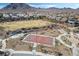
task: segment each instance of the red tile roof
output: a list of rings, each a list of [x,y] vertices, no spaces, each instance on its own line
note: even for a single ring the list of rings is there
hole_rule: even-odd
[[[48,45],[52,45],[53,41],[53,38],[48,37],[39,35],[29,34],[31,35],[26,36],[23,41],[26,41],[36,43],[44,44]]]

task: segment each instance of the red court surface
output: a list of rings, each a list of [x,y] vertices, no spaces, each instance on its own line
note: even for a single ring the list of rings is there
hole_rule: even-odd
[[[40,35],[35,35],[31,34],[27,36],[22,40],[25,41],[36,43],[44,44],[48,45],[52,45],[53,41],[53,38],[48,37]]]

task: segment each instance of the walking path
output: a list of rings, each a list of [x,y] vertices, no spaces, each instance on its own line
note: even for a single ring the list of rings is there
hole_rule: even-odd
[[[22,55],[23,56],[24,55],[25,56],[25,55],[29,55],[29,56],[46,56],[46,55],[51,56],[51,55],[48,54],[44,54],[45,53],[37,52],[35,53],[35,55],[33,54],[33,52],[30,51],[14,51],[12,54],[15,56],[17,56],[17,54],[21,54],[20,56]],[[54,55],[52,55],[53,57]],[[22,54],[24,54],[22,55]]]
[[[2,43],[2,49],[5,50],[6,46],[6,42],[5,41],[7,40],[3,40]]]
[[[64,45],[69,48],[72,48],[73,54],[73,55],[77,55],[77,53],[78,55],[77,50],[79,50],[79,48],[77,48],[75,44],[72,44],[72,46],[65,43],[61,38],[62,36],[66,36],[67,34],[65,31],[64,34],[62,34],[55,38],[58,40],[58,41]],[[13,53],[17,55],[17,54],[21,53],[20,54],[22,53],[28,55],[26,54],[33,55],[50,55],[48,54],[44,54],[40,52],[36,52],[36,48],[37,44],[35,43],[34,43],[32,51],[12,51],[10,50],[12,54],[13,54]],[[4,42],[10,38],[16,38],[21,37],[26,34],[21,33],[23,34],[18,34],[10,37],[6,39],[2,40],[2,50],[5,50],[6,46],[6,42]],[[72,41],[72,43],[73,43],[73,42]]]
[[[25,57],[27,55],[32,56],[41,55],[39,56],[43,55],[43,56],[48,55],[51,56],[49,54],[45,54],[40,52],[36,52],[36,48],[37,44],[35,43],[34,43],[32,51],[15,51],[12,49],[6,49],[6,42],[5,41],[10,39],[8,38],[17,38],[21,36],[21,37],[25,34],[20,35],[22,34],[17,34],[19,35],[15,35],[3,40],[2,41],[2,49],[0,50],[5,51],[6,50],[10,51],[11,54],[9,55],[15,54],[13,55],[17,56],[23,54]],[[17,55],[17,54],[18,54],[19,55]]]
[[[64,34],[60,35],[56,38],[58,40],[64,45],[69,48],[73,48],[72,49],[73,56],[77,56],[78,54],[79,49],[76,45],[78,42],[79,44],[79,42],[76,38],[76,41],[73,34],[73,32],[70,32],[71,38],[66,37],[68,38],[67,39],[71,42],[72,42],[72,46],[69,45],[62,41],[61,37],[64,36],[69,35],[65,32]]]
[[[36,55],[36,49],[37,45],[38,44],[34,43],[32,51],[33,55]]]
[[[67,35],[67,33],[65,33],[60,35],[56,38],[56,39],[60,41],[60,43],[61,43],[67,47],[69,48],[73,48],[74,47],[67,44],[63,41],[62,41],[61,37]]]

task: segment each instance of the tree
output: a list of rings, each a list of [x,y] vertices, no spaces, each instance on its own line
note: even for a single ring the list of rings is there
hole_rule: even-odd
[[[0,14],[0,18],[4,17],[3,16],[3,14]]]

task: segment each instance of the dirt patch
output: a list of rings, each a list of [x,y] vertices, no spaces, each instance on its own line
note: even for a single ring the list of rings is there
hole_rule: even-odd
[[[13,49],[17,51],[31,51],[32,49],[32,45],[34,44],[29,43],[25,43],[23,42],[19,39],[9,39],[11,40],[7,40],[6,43],[6,48],[9,49]]]

